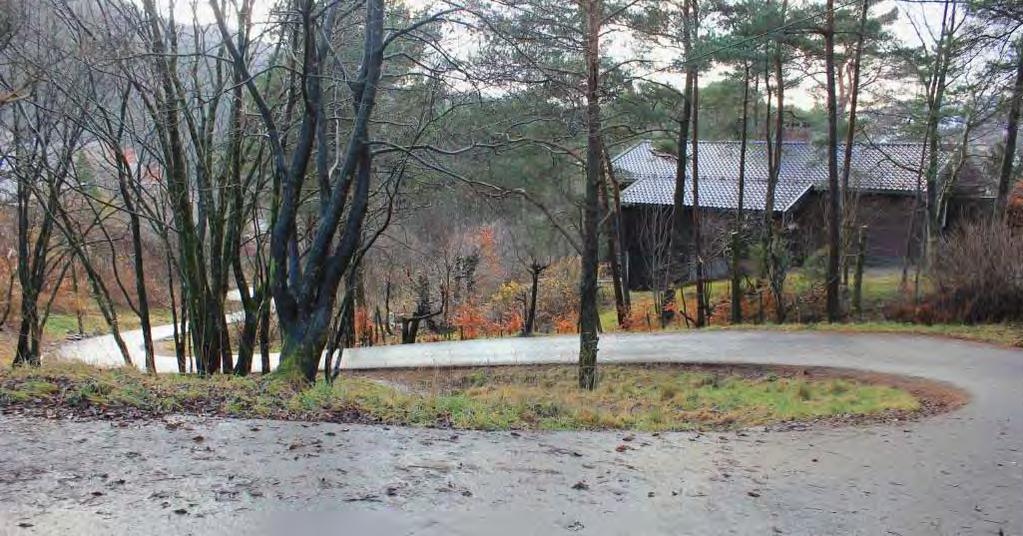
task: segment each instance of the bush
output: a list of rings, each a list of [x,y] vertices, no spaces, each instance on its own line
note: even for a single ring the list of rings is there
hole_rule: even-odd
[[[930,301],[940,317],[970,323],[1023,320],[1023,235],[1020,230],[1013,230],[1000,222],[994,223],[969,223],[952,232],[942,241],[936,257],[932,277],[936,292]]]
[[[802,273],[810,285],[826,286],[827,277],[828,247],[822,247],[809,254],[804,261],[802,265]]]

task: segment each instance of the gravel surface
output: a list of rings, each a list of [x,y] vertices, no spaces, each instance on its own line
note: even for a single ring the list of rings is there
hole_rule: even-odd
[[[0,534],[125,534],[314,533],[322,529],[349,534],[951,534],[1023,534],[1023,352],[978,344],[922,337],[812,333],[705,332],[701,333],[608,336],[601,339],[601,359],[620,361],[712,361],[838,366],[925,377],[954,384],[970,393],[972,401],[954,412],[905,423],[781,432],[633,434],[618,432],[461,432],[391,427],[182,418],[145,423],[71,422],[0,416]],[[564,360],[578,340],[558,337],[392,347],[350,353],[350,366],[411,365]]]

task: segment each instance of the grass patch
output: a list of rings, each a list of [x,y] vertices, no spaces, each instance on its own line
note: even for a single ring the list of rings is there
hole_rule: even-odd
[[[848,415],[868,415],[892,411],[914,411],[920,408],[918,400],[907,391],[889,386],[866,383],[846,378],[803,377],[795,373],[783,375],[759,369],[737,368],[724,371],[714,368],[663,365],[637,366],[606,365],[601,367],[598,386],[592,393],[576,389],[576,368],[571,366],[501,367],[450,370],[441,380],[418,371],[391,373],[390,380],[404,383],[450,412],[451,424],[457,427],[491,429],[520,428],[557,430],[570,429],[635,429],[648,431],[740,428],[795,420],[801,421]]]
[[[78,332],[78,319],[76,314],[72,312],[51,312],[47,318],[44,328],[44,336],[52,340],[60,340],[69,334]],[[105,320],[100,312],[87,309],[82,316],[82,324],[84,333],[88,336],[109,333],[109,328]],[[121,331],[140,329],[141,325],[139,318],[134,312],[126,308],[118,308],[118,324]],[[150,321],[153,326],[170,323],[172,316],[168,309],[156,308],[150,311]]]
[[[980,324],[976,325],[956,324],[941,324],[929,325],[879,321],[877,322],[843,323],[829,324],[825,323],[813,324],[761,324],[715,325],[705,329],[724,330],[738,329],[743,330],[763,330],[792,332],[797,331],[817,331],[847,333],[882,333],[938,336],[1014,347],[1023,347],[1023,326],[1016,324]]]
[[[590,393],[576,388],[576,368],[571,366],[546,366],[353,372],[332,385],[320,384],[302,388],[270,378],[220,376],[208,379],[178,375],[147,376],[133,369],[101,370],[84,365],[64,363],[0,371],[0,409],[30,414],[135,417],[177,413],[300,420],[379,423],[492,430],[513,429],[569,430],[580,429],[633,429],[649,431],[731,429],[785,422],[911,413],[921,409],[921,401],[908,390],[874,381],[860,381],[852,377],[808,376],[799,371],[739,367],[719,368],[662,365],[601,367],[598,388]]]
[[[879,268],[872,268],[864,271],[862,305],[866,318],[880,318],[883,306],[903,300],[903,291],[901,287],[901,272],[893,269]],[[790,301],[809,294],[815,285],[819,287],[822,283],[810,277],[800,268],[795,268],[788,273],[785,283],[785,291]],[[648,291],[632,291],[630,295],[634,309],[650,315],[654,329],[659,329],[658,318],[659,313],[654,306],[653,292]],[[721,303],[730,301],[731,291],[731,282],[728,278],[706,281],[710,303]],[[600,311],[601,327],[608,332],[619,331],[615,309],[612,303],[604,306]],[[695,315],[696,297],[696,284],[690,284],[683,287],[687,308],[691,315]],[[685,329],[684,324],[676,321],[665,328],[671,330]],[[924,293],[929,292],[930,285],[925,278],[922,282]],[[607,288],[605,292],[610,295],[611,289]],[[718,317],[721,322],[728,318]]]

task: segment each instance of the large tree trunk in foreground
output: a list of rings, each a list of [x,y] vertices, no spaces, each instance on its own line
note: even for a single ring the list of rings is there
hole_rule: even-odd
[[[328,97],[322,86],[325,77],[324,66],[334,52],[330,44],[339,4],[329,4],[322,10],[311,0],[296,2],[295,10],[300,21],[301,43],[296,42],[294,53],[302,57],[299,72],[305,104],[292,148],[285,149],[282,132],[262,90],[256,84],[244,56],[233,42],[218,0],[209,0],[223,41],[255,104],[264,125],[275,178],[281,185],[280,205],[273,219],[270,244],[272,271],[271,286],[283,339],[280,365],[277,372],[283,377],[313,382],[326,344],[339,286],[344,274],[360,261],[358,253],[369,200],[372,156],[369,144],[369,127],[376,100],[384,57],[384,5],[382,0],[368,0],[365,4],[363,45],[359,70],[348,84],[354,113],[346,144],[338,144],[326,129]],[[310,174],[314,175],[320,188],[320,210],[305,251],[300,254],[296,245],[304,179]],[[335,170],[323,164],[338,145]],[[319,160],[315,167],[310,166],[315,147]]]
[[[602,158],[599,93],[599,39],[602,17],[602,0],[584,0],[583,6],[586,23],[585,44],[585,56],[587,72],[586,89],[587,144],[586,163],[586,192],[584,208],[582,236],[582,261],[580,287],[580,345],[578,378],[580,388],[592,390],[596,384],[599,318],[597,307],[597,271],[599,260],[598,230],[599,208],[599,190],[602,173]]]

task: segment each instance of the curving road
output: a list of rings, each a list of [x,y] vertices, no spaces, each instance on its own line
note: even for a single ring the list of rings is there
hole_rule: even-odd
[[[178,533],[301,532],[326,527],[352,534],[894,534],[1023,534],[1023,352],[974,343],[911,336],[729,331],[608,336],[601,338],[601,361],[712,361],[838,366],[920,376],[955,384],[971,393],[972,401],[955,412],[906,423],[788,432],[638,434],[632,442],[615,432],[540,433],[458,432],[387,427],[208,419],[119,427],[97,422],[71,423],[0,416],[0,533]],[[558,362],[574,360],[577,341],[573,336],[425,344],[362,349],[345,353],[348,367]]]

